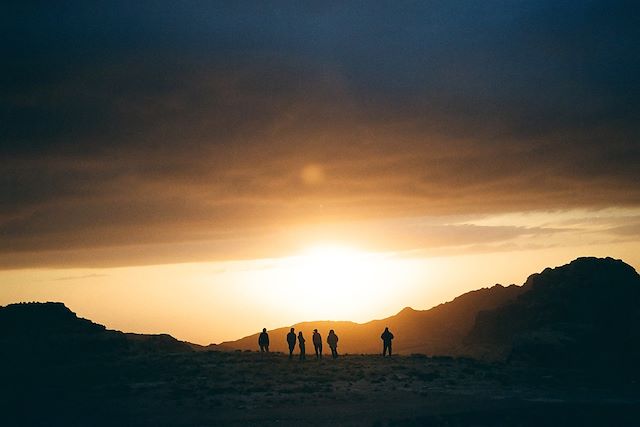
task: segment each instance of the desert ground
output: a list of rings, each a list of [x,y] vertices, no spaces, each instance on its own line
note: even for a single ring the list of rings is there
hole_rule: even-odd
[[[466,426],[601,425],[640,425],[640,388],[636,377],[620,374],[586,372],[572,369],[552,370],[516,364],[482,362],[463,358],[413,356],[343,355],[335,361],[326,355],[319,361],[311,354],[303,362],[280,353],[202,351],[204,352],[143,354],[124,357],[96,357],[83,360],[52,360],[41,363],[23,360],[3,364],[2,385],[3,425],[146,425],[151,426],[198,425],[202,426],[295,425],[385,426],[406,425]]]

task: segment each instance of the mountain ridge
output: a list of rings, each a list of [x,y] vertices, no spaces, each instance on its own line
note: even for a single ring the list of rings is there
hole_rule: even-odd
[[[640,354],[637,343],[640,338],[640,277],[634,268],[620,260],[609,258],[580,257],[567,264],[531,274],[522,286],[497,284],[468,292],[426,310],[416,310],[407,306],[392,316],[363,323],[347,321],[307,321],[269,331],[271,339],[271,351],[287,352],[286,335],[291,327],[304,332],[309,340],[313,329],[319,329],[324,339],[330,329],[334,329],[340,338],[338,349],[340,353],[379,353],[381,349],[379,335],[386,326],[395,334],[394,353],[460,356],[514,360],[571,361],[586,351],[589,358],[612,361],[617,353],[623,352],[628,362]],[[44,303],[17,303],[0,308],[0,345],[28,358],[43,354],[70,355],[145,352],[184,352],[208,350],[256,350],[258,333],[235,340],[203,346],[178,340],[167,334],[148,335],[120,332],[78,317],[62,303]]]
[[[640,354],[640,277],[633,267],[612,258],[595,259],[586,257],[577,259],[569,264],[529,276],[523,287],[525,291],[511,302],[493,310],[479,312],[474,327],[466,338],[466,342],[477,349],[519,360],[537,360],[545,363],[576,364],[583,360],[601,363],[629,363]]]
[[[137,334],[108,329],[103,325],[79,317],[61,302],[22,302],[0,307],[0,347],[13,349],[11,354],[16,357],[31,359],[45,358],[74,359],[93,355],[100,356],[140,352],[177,352],[192,351],[192,346],[166,334]]]
[[[446,355],[504,359],[526,351],[518,341],[523,337],[513,333],[501,340],[491,336],[501,330],[495,320],[489,327],[487,319],[503,311],[513,303],[529,293],[538,293],[542,283],[552,283],[551,288],[565,289],[569,296],[560,293],[555,297],[565,302],[567,298],[582,302],[586,310],[593,304],[597,304],[600,299],[598,294],[580,295],[580,286],[568,286],[564,283],[583,283],[583,289],[598,289],[611,280],[615,282],[622,278],[631,285],[622,290],[628,293],[617,297],[624,300],[636,301],[635,292],[640,291],[640,278],[634,268],[620,260],[610,258],[580,257],[567,264],[553,268],[545,268],[542,272],[530,274],[522,286],[513,284],[506,286],[499,284],[471,291],[426,310],[416,310],[408,306],[392,316],[359,324],[349,323],[345,329],[338,322],[314,321],[297,323],[290,326],[307,334],[317,327],[325,336],[329,329],[334,329],[341,338],[338,348],[347,353],[376,353],[381,351],[379,336],[384,327],[389,326],[396,336],[393,349],[400,354],[423,353],[433,355]],[[250,350],[256,348],[258,334],[253,334],[237,340],[220,343],[226,349]],[[270,331],[272,346],[274,351],[286,351],[285,336],[290,327],[282,327]],[[517,313],[509,313],[502,321],[506,324],[517,324]],[[542,310],[559,303],[552,299],[540,302]],[[627,311],[635,314],[637,305],[627,306]],[[588,315],[580,318],[583,323],[588,321]],[[578,324],[578,328],[586,326]],[[562,313],[556,315],[562,318]]]
[[[398,338],[394,341],[395,351],[402,354],[418,353],[441,354],[462,354],[462,345],[452,345],[446,337],[457,337],[460,342],[466,330],[470,328],[474,317],[465,310],[470,304],[489,309],[514,297],[520,292],[521,288],[515,285],[504,286],[499,284],[471,291],[458,296],[450,301],[439,304],[427,310],[417,310],[407,306],[394,315],[361,323],[346,321],[311,321],[299,322],[290,326],[270,330],[272,351],[288,352],[285,337],[291,327],[297,331],[301,330],[308,336],[314,328],[322,332],[324,337],[330,329],[334,329],[340,338],[339,349],[346,353],[377,353],[381,350],[379,344],[379,336],[383,329],[388,326]],[[216,345],[220,348],[242,350],[256,349],[258,333],[232,341],[226,341]],[[433,331],[432,336],[425,340],[406,339],[408,334],[426,326]]]

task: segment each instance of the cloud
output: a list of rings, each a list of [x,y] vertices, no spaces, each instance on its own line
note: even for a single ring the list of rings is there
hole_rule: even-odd
[[[4,266],[146,263],[265,255],[271,248],[269,242],[286,239],[286,230],[312,228],[315,224],[406,223],[412,218],[639,205],[638,82],[639,59],[633,47],[639,39],[628,9],[616,3],[429,2],[422,5],[360,8],[350,5],[313,9],[267,5],[251,8],[217,5],[115,5],[109,14],[100,6],[81,5],[66,11],[35,12],[15,6],[7,20],[11,59],[2,74],[7,96],[0,102],[2,170],[0,181],[0,248]],[[435,240],[458,239],[458,229],[449,225],[442,237],[436,228],[427,236],[397,240],[427,247]],[[495,228],[489,233],[494,237],[507,230]],[[462,232],[484,233],[478,226]],[[410,234],[407,227],[394,233]]]
[[[108,277],[108,275],[106,274],[98,274],[95,273],[91,274],[80,275],[70,276],[65,276],[57,278],[50,280],[57,281],[67,281],[85,279],[91,278]]]

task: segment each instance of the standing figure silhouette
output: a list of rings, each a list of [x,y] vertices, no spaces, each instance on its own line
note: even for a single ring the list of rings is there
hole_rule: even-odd
[[[313,341],[316,358],[317,359],[321,359],[322,357],[322,339],[320,334],[319,334],[317,329],[314,329],[312,340]]]
[[[389,331],[388,327],[385,327],[385,329],[381,336],[381,338],[383,342],[383,352],[382,354],[384,358],[384,355],[385,357],[387,350],[390,357],[392,354],[392,340],[394,339],[394,335]]]
[[[292,359],[293,355],[293,352],[295,348],[296,342],[296,335],[294,329],[295,328],[291,328],[289,333],[287,334],[286,339],[288,344],[289,352],[289,359]]]
[[[306,341],[301,331],[298,334],[298,341],[300,352],[300,360],[306,360],[305,347],[305,341]]]
[[[260,352],[269,352],[269,336],[265,327],[263,329],[259,336],[258,340],[258,344],[260,348]]]
[[[335,359],[338,357],[337,347],[338,341],[338,337],[335,333],[333,329],[331,329],[327,337],[327,342],[331,350],[332,354],[332,358]]]

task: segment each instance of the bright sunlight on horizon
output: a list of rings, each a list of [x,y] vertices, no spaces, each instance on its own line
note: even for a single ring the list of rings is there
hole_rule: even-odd
[[[570,247],[523,250],[506,254],[499,251],[435,255],[417,251],[366,251],[353,243],[336,241],[313,243],[290,255],[276,258],[105,268],[51,268],[6,270],[1,273],[3,285],[0,304],[28,301],[61,301],[79,315],[118,330],[142,333],[168,333],[179,339],[201,344],[218,343],[250,335],[264,328],[272,329],[312,320],[348,320],[361,323],[394,315],[407,305],[415,309],[428,309],[466,292],[499,283],[521,285],[530,274],[569,262],[578,256],[611,256],[620,258],[638,268],[639,263],[635,242],[599,246],[574,244]]]
[[[361,251],[351,246],[334,244],[321,244],[311,246],[300,254],[276,260],[272,268],[275,273],[270,291],[272,298],[271,303],[275,308],[279,302],[291,297],[293,305],[292,310],[300,315],[319,320],[340,319],[351,320],[355,319],[364,320],[373,313],[389,311],[389,302],[397,298],[393,294],[404,295],[406,291],[405,286],[415,274],[415,268],[400,260],[395,253],[378,253]],[[388,286],[395,282],[395,286]]]

